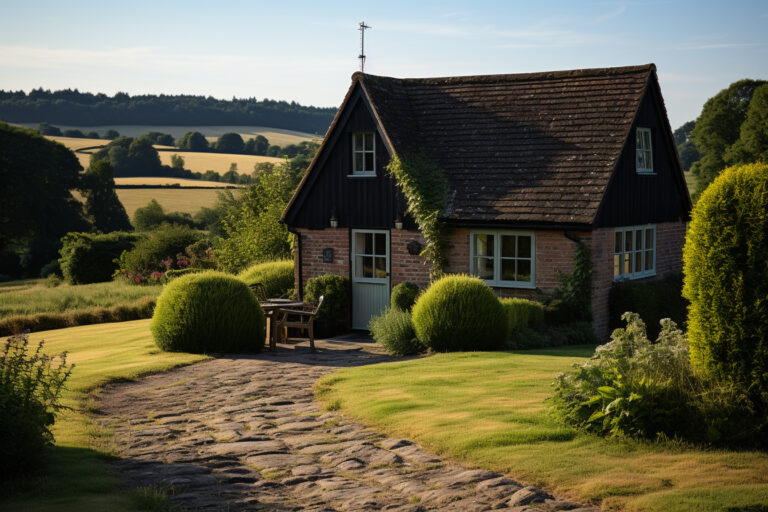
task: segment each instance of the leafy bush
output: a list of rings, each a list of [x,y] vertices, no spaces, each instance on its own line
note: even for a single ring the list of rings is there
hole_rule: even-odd
[[[390,299],[392,308],[397,309],[401,311],[410,312],[417,299],[420,292],[418,285],[408,281],[406,281],[393,287]]]
[[[135,234],[120,232],[113,232],[108,234],[76,233],[69,233],[62,238],[59,262],[64,279],[71,284],[85,284],[99,282],[110,281],[118,266],[115,261],[123,252],[131,249],[141,237]]]
[[[530,327],[537,327],[544,323],[544,313],[545,309],[544,305],[538,302],[526,299],[518,298],[502,298],[500,301],[504,309],[507,320],[508,332],[510,333]]]
[[[411,313],[394,308],[389,308],[380,316],[374,317],[370,322],[369,327],[373,338],[385,348],[388,353],[401,356],[417,354],[423,352],[426,348],[417,338],[413,326]]]
[[[205,272],[206,269],[187,267],[189,268],[175,269],[171,269],[165,272],[165,278],[167,282],[178,277],[185,275]]]
[[[542,325],[536,328],[524,328],[510,333],[506,346],[510,349],[528,349],[572,345],[596,345],[597,341],[591,323],[586,321],[581,321],[555,325]]]
[[[150,327],[156,343],[161,349],[169,351],[184,351],[198,353],[223,352],[259,352],[263,346],[265,333],[265,316],[251,290],[241,281],[224,273],[209,271],[203,273],[183,276],[170,282],[158,299]]]
[[[347,278],[333,274],[325,274],[308,280],[305,286],[305,301],[314,304],[318,303],[320,296],[324,296],[324,302],[316,318],[321,324],[323,335],[327,336],[346,331],[349,325],[350,311],[350,282]]]
[[[570,372],[557,376],[552,401],[555,409],[566,422],[582,429],[604,435],[635,437],[653,440],[675,438],[695,442],[762,446],[766,445],[766,420],[737,389],[699,376],[692,370],[685,335],[669,318],[662,321],[662,328],[656,343],[651,343],[646,336],[645,325],[635,313],[628,313],[623,317],[627,322],[626,328],[614,330],[610,343],[598,347],[593,357]]]
[[[61,312],[10,315],[0,319],[0,336],[10,335],[30,331],[34,332],[101,323],[120,322],[148,318],[152,316],[155,304],[155,297],[144,297],[127,304],[118,304],[108,307],[101,307],[97,306]]]
[[[290,296],[294,286],[294,264],[293,260],[280,260],[278,261],[267,262],[254,265],[241,272],[237,277],[250,286],[259,283],[264,287],[264,292],[268,298]]]
[[[189,260],[184,254],[186,248],[201,239],[202,235],[186,226],[170,225],[163,225],[158,229],[149,233],[135,244],[131,250],[121,253],[119,261],[120,269],[118,274],[126,277],[129,281],[138,283],[145,282],[153,273],[160,274],[173,268],[183,268],[189,266]]]
[[[507,322],[503,308],[489,286],[479,279],[465,275],[449,275],[433,283],[419,298],[413,308],[413,323],[418,339],[432,350],[439,352],[469,350],[491,350],[500,348],[506,336]]]
[[[198,227],[198,225],[189,213],[177,212],[172,212],[166,213],[161,205],[153,198],[146,206],[138,208],[135,212],[132,223],[136,230],[141,231],[148,231],[153,230],[164,224],[174,224],[183,225],[192,228]]]
[[[61,267],[58,260],[53,260],[43,266],[40,272],[40,278],[46,278],[52,275],[59,276],[57,277],[62,277]]]
[[[688,327],[692,363],[721,380],[731,380],[750,392],[754,399],[768,409],[768,268],[766,261],[768,245],[768,164],[759,163],[726,169],[704,192],[694,208],[684,250],[684,296],[690,301]]]
[[[682,295],[682,275],[673,275],[662,280],[652,281],[633,281],[615,282],[610,290],[609,309],[609,328],[614,329],[622,326],[621,317],[627,311],[635,312],[647,322],[648,336],[653,339],[657,337],[660,331],[660,321],[664,318],[669,318],[684,328],[686,320],[686,310],[687,304]]]
[[[66,363],[66,354],[51,356],[42,353],[43,341],[34,349],[29,348],[29,337],[25,334],[6,338],[0,351],[0,481],[33,473],[41,469],[46,447],[53,443],[53,436],[49,428],[54,422],[56,412],[60,409],[59,396],[73,366]]]

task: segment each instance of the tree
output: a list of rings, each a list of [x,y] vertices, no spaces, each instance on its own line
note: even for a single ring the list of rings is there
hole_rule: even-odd
[[[194,131],[195,132],[190,131],[185,133],[179,140],[177,144],[179,148],[197,152],[204,152],[209,150],[209,145],[207,140],[200,132]]]
[[[86,138],[93,139],[99,139],[100,137],[97,131],[90,131],[86,134]]]
[[[85,207],[86,214],[92,222],[95,229],[104,233],[115,231],[131,231],[132,227],[125,209],[115,192],[112,165],[106,160],[92,160],[88,170],[83,177],[83,189],[86,200]]]
[[[750,163],[758,161],[768,162],[768,84],[764,84],[755,90],[749,105],[745,121],[741,126],[739,140],[727,151],[725,159],[730,164],[737,164]]]
[[[259,135],[254,138],[250,138],[246,143],[244,148],[244,152],[249,154],[260,155],[266,155],[266,152],[269,147],[269,142],[267,138],[262,135]]]
[[[185,168],[185,163],[184,158],[176,154],[175,154],[171,156],[171,167],[175,169],[182,170],[186,169]]]
[[[244,143],[242,137],[236,133],[223,133],[218,139],[216,143],[216,151],[223,153],[231,153],[238,154],[243,153],[244,147]]]
[[[84,231],[88,229],[81,203],[74,198],[71,191],[81,188],[80,165],[74,154],[61,144],[48,140],[35,131],[0,123],[0,254],[17,254],[29,273],[36,274],[40,267],[57,257],[61,237],[69,231]],[[0,260],[9,262],[13,259],[2,256]],[[6,273],[4,268],[0,268],[0,273]]]
[[[754,80],[742,80],[732,84],[707,101],[690,135],[697,149],[701,155],[701,159],[693,164],[691,171],[698,177],[698,186],[697,193],[702,192],[726,166],[725,153],[739,138],[740,128],[746,117],[750,101],[755,90],[766,82]]]
[[[118,138],[120,136],[119,132],[113,129],[110,129],[105,132],[104,139],[111,140]]]
[[[139,231],[148,231],[160,225],[165,219],[165,213],[163,208],[155,199],[151,199],[147,205],[136,210],[133,217],[133,226]]]
[[[59,128],[52,125],[46,122],[41,122],[38,126],[37,130],[39,131],[41,135],[56,136],[62,136],[62,132]]]
[[[154,176],[160,173],[161,164],[157,150],[153,146],[151,139],[143,136],[132,141],[128,149],[128,158],[133,176]]]
[[[768,252],[768,164],[756,163],[727,169],[704,191],[694,209],[684,249],[684,295],[689,301],[688,331],[691,359],[694,364],[713,376],[734,382],[758,401],[768,407],[768,270],[765,257]]]
[[[151,131],[141,136],[147,138],[151,140],[153,144],[159,145],[170,146],[174,146],[175,144],[174,138],[171,135],[160,132]]]
[[[69,129],[63,131],[63,137],[78,138],[85,138],[85,135],[81,130],[77,129]]]

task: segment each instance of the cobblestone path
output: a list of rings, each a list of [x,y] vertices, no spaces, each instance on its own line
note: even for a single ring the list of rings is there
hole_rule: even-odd
[[[183,510],[237,511],[241,510],[312,511],[437,510],[469,512],[487,510],[542,511],[562,510],[597,511],[593,508],[557,499],[536,488],[526,487],[511,478],[495,472],[460,467],[427,452],[407,440],[388,438],[335,412],[323,411],[313,399],[312,385],[321,376],[341,367],[368,364],[389,360],[373,344],[331,340],[318,343],[318,352],[311,355],[305,346],[282,348],[279,353],[211,360],[131,382],[110,385],[100,394],[100,422],[114,431],[114,442],[121,459],[112,465],[133,486],[156,486],[170,491],[172,501]]]

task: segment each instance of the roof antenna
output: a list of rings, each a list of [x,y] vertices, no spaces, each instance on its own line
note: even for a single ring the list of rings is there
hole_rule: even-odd
[[[364,69],[365,61],[366,57],[364,51],[364,33],[366,29],[369,29],[373,27],[367,26],[363,20],[362,22],[359,23],[359,29],[361,33],[361,49],[359,57],[360,61],[361,61],[360,65],[360,69],[364,74]]]

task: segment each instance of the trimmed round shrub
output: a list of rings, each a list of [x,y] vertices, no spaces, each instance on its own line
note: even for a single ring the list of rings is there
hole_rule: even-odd
[[[502,298],[500,302],[505,311],[509,333],[532,327],[538,327],[544,323],[545,307],[543,304],[531,300],[520,298]]]
[[[415,331],[419,340],[434,351],[438,352],[498,349],[503,344],[507,331],[507,321],[503,307],[488,285],[478,278],[465,275],[451,275],[434,282],[419,298],[413,308],[412,316]]]
[[[294,264],[293,260],[279,260],[257,264],[249,267],[236,276],[250,286],[259,283],[263,286],[266,296],[271,298],[289,296],[294,287]]]
[[[406,281],[395,286],[392,290],[390,299],[392,308],[402,311],[411,311],[420,292],[419,286],[412,282]]]
[[[305,289],[304,301],[313,304],[317,304],[320,297],[324,295],[324,302],[316,317],[320,324],[324,336],[329,336],[347,330],[349,324],[351,296],[351,288],[349,279],[335,274],[325,274],[308,280]]]
[[[402,311],[391,307],[380,316],[375,317],[370,321],[369,328],[374,339],[384,347],[388,353],[401,356],[417,354],[425,351],[426,347],[417,339],[413,326],[411,313],[407,311]]]
[[[753,397],[762,394],[762,400],[768,404],[768,266],[765,261],[768,250],[768,164],[757,163],[727,169],[703,192],[693,211],[684,249],[684,296],[689,300],[688,331],[691,361],[720,379],[730,379],[744,387]]]
[[[171,269],[165,272],[165,278],[169,281],[185,275],[200,273],[206,272],[206,269],[195,268],[193,267],[187,267],[189,268],[177,269]]]
[[[223,352],[258,352],[263,348],[265,333],[265,316],[256,298],[246,284],[234,277],[220,272],[209,271],[204,273],[185,275],[174,280],[167,285],[157,301],[151,323],[151,330],[156,343],[162,350],[200,353]]]

